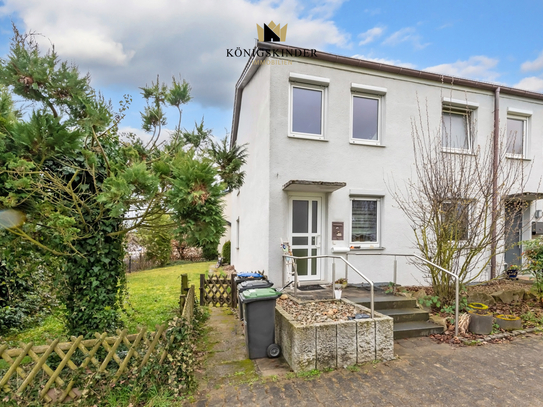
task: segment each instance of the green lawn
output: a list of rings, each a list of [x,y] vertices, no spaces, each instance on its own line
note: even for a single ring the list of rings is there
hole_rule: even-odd
[[[123,319],[130,333],[135,332],[139,326],[147,326],[147,330],[155,330],[155,325],[163,323],[171,317],[178,306],[180,291],[180,274],[188,274],[189,280],[189,286],[194,284],[197,291],[195,295],[199,296],[199,275],[205,273],[214,262],[202,262],[181,264],[132,273],[127,275],[128,283],[128,295],[125,306],[126,310]],[[41,325],[3,339],[16,345],[19,341],[27,343],[32,341],[37,345],[45,344],[49,341],[59,337],[67,339],[66,333],[60,311],[47,317]]]
[[[177,308],[180,294],[181,274],[187,274],[189,278],[189,286],[194,284],[197,290],[196,294],[199,296],[199,275],[205,273],[214,262],[203,262],[201,263],[192,263],[148,270],[134,273],[128,275],[128,285],[129,295],[127,299],[127,315],[123,316],[130,333],[134,332],[138,326],[147,326],[147,330],[155,330],[155,325],[163,323],[172,316],[172,312]]]

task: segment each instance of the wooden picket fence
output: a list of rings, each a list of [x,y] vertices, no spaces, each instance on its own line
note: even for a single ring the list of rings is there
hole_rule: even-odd
[[[208,278],[203,274],[200,275],[200,305],[210,305],[214,307],[220,307],[224,306],[231,307],[236,307],[237,303],[235,276],[235,274],[228,276],[212,276]]]
[[[0,355],[10,367],[0,379],[0,401],[7,394],[13,393],[22,396],[35,386],[39,386],[39,398],[48,402],[58,402],[74,400],[81,395],[80,389],[74,388],[76,373],[93,374],[107,371],[112,374],[113,383],[117,382],[130,365],[142,369],[152,358],[162,364],[167,355],[167,341],[166,334],[167,324],[157,325],[155,332],[150,332],[144,327],[134,334],[128,334],[126,329],[122,331],[117,330],[117,336],[108,337],[106,333],[94,333],[96,339],[83,340],[83,336],[71,337],[71,341],[60,343],[58,338],[49,345],[35,346],[31,342],[15,349],[9,349],[7,344],[0,345]],[[182,316],[192,321],[194,310],[195,287],[192,285],[183,299]]]

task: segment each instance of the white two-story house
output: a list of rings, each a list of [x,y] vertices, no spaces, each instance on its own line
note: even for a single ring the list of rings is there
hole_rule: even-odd
[[[373,281],[392,281],[392,259],[378,254],[414,252],[413,231],[404,213],[397,207],[390,191],[390,181],[399,184],[414,176],[412,120],[423,113],[434,128],[439,129],[445,121],[454,135],[445,147],[470,154],[498,129],[520,135],[511,146],[511,158],[533,164],[523,197],[529,204],[517,214],[513,233],[505,238],[512,242],[532,238],[531,222],[538,207],[538,190],[543,168],[543,94],[352,58],[297,48],[277,43],[257,43],[258,50],[248,62],[236,86],[232,134],[232,143],[249,145],[245,185],[232,195],[230,219],[232,226],[232,262],[239,272],[262,270],[278,285],[287,281],[282,265],[281,241],[288,241],[295,256],[333,254],[336,248],[350,247],[349,260]],[[298,262],[299,279],[321,283],[331,281],[331,262],[319,259]],[[397,270],[397,283],[402,284],[424,283],[421,272],[401,258]],[[507,252],[505,261],[516,262],[522,249],[517,246]],[[499,105],[498,123],[493,115]],[[354,256],[359,253],[372,254],[377,256]]]

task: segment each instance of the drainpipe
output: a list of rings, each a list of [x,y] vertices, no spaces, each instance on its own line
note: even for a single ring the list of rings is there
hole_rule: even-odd
[[[496,270],[497,235],[496,225],[498,217],[497,208],[498,210],[498,182],[499,146],[499,108],[500,86],[495,89],[494,127],[493,136],[493,156],[492,183],[493,181],[492,190],[492,197],[491,228],[492,226],[491,235],[491,279],[496,278],[497,275]]]

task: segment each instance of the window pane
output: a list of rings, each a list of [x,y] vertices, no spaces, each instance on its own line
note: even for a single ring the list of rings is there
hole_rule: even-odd
[[[317,273],[317,262],[321,259],[311,259],[311,275],[316,275]],[[317,249],[312,249],[311,252],[311,256],[317,256]]]
[[[507,119],[507,153],[511,154],[520,155],[524,154],[523,153],[524,125],[524,120],[511,119]]]
[[[318,217],[318,201],[312,201],[312,233],[317,233]]]
[[[297,268],[297,274],[300,275],[307,275],[308,273],[308,262],[307,258],[302,260],[296,260]],[[293,256],[298,257],[304,257],[308,256],[308,249],[293,249],[292,252]]]
[[[302,245],[308,245],[309,238],[306,236],[304,237],[292,237],[292,244],[293,246]]]
[[[353,138],[368,140],[378,140],[378,106],[379,102],[377,99],[373,99],[360,97],[353,97]]]
[[[313,90],[294,87],[293,89],[292,132],[314,134],[321,135],[322,103],[322,92],[317,90]]]
[[[465,240],[468,238],[469,218],[469,204],[460,202],[447,202],[442,204],[442,215],[441,219],[444,233],[446,233],[446,238],[449,240]]]
[[[442,141],[444,147],[456,149],[469,149],[469,137],[468,133],[469,119],[469,115],[465,114],[451,113],[443,112],[442,135]]]
[[[351,242],[377,242],[377,208],[378,202],[375,200],[352,200],[352,231]]]
[[[308,201],[302,200],[293,200],[293,210],[292,229],[292,233],[308,233]]]

